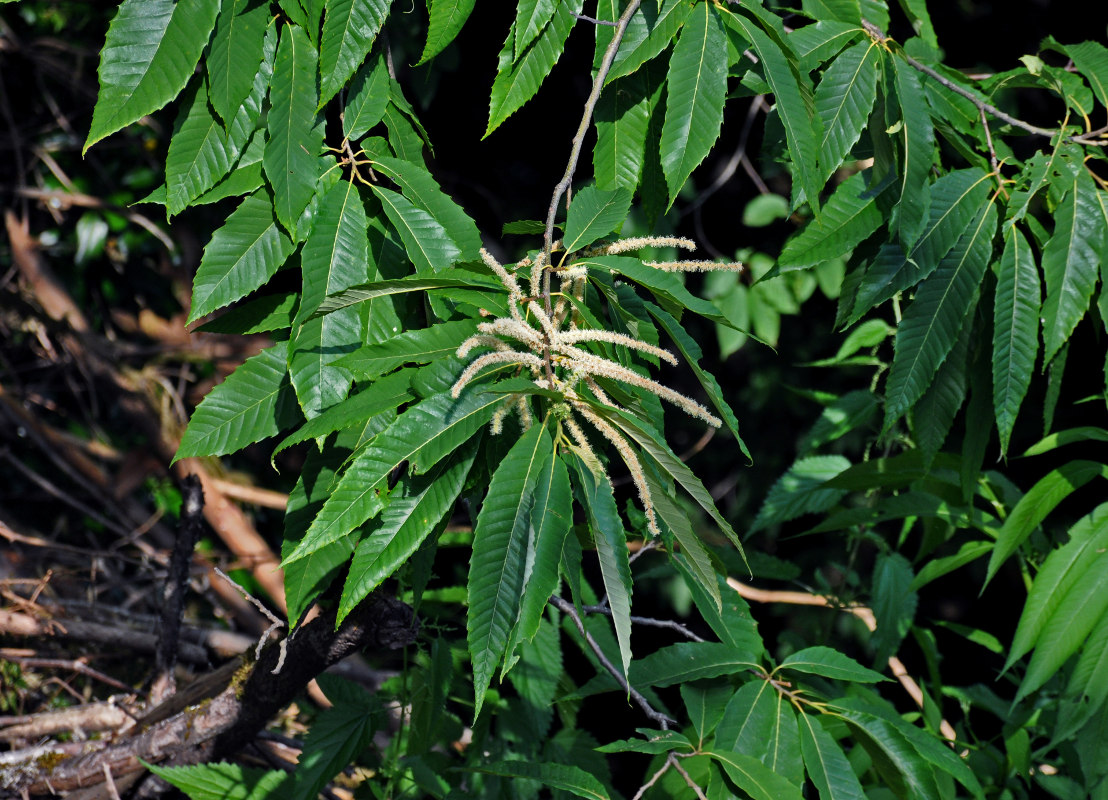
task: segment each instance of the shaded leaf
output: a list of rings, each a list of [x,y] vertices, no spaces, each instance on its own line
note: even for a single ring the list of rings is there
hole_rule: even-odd
[[[848,323],[853,323],[870,309],[930,275],[980,213],[989,189],[987,175],[980,169],[973,168],[955,171],[936,180],[930,187],[929,223],[907,256],[898,244],[882,244],[876,257],[867,269],[857,293]]]
[[[472,771],[512,778],[533,780],[553,789],[560,789],[591,800],[606,800],[609,796],[606,790],[596,777],[582,769],[572,765],[517,760],[493,762],[468,768]]]
[[[799,727],[804,764],[809,777],[818,789],[821,800],[865,800],[865,794],[850,764],[838,743],[810,714],[799,714]]]
[[[897,99],[901,110],[900,128],[894,135],[900,146],[903,163],[898,175],[896,188],[897,196],[894,221],[900,244],[906,250],[912,248],[927,221],[930,194],[924,191],[933,162],[934,133],[919,73],[902,59],[893,58]]]
[[[1095,186],[1087,171],[1082,167],[1069,187],[1065,198],[1054,214],[1055,230],[1041,253],[1046,290],[1042,308],[1044,353],[1044,364],[1048,364],[1067,340],[1088,308],[1098,275],[1099,255],[1108,232],[1099,205]]]
[[[826,487],[824,483],[851,467],[850,461],[841,455],[803,457],[794,462],[783,476],[777,480],[769,492],[751,528],[751,533],[806,514],[825,511],[834,505],[845,495],[846,491]]]
[[[819,216],[809,221],[805,227],[787,241],[778,259],[779,271],[783,273],[816,265],[828,260],[845,255],[880,227],[883,217],[872,195],[867,192],[864,173],[856,173],[838,186],[827,202]]]
[[[1038,351],[1038,331],[1041,288],[1038,269],[1028,243],[1019,228],[1012,226],[1005,234],[1005,244],[999,267],[994,305],[992,372],[993,378],[993,404],[1000,440],[1001,455],[1006,454],[1011,434],[1018,412],[1029,386]]]
[[[872,606],[877,626],[876,630],[871,638],[871,645],[876,652],[875,661],[882,662],[895,653],[900,643],[912,625],[918,601],[917,595],[910,589],[914,576],[909,561],[898,553],[879,555],[874,569]]]
[[[997,537],[996,545],[990,560],[986,580],[990,581],[1004,561],[1016,550],[1055,507],[1073,492],[1099,475],[1108,477],[1108,466],[1097,462],[1085,460],[1072,460],[1046,474],[1023,496],[1009,514]]]
[[[951,250],[942,257],[936,269],[920,286],[912,303],[905,312],[897,333],[895,354],[885,389],[886,403],[883,433],[887,431],[923,394],[956,342],[964,320],[976,298],[979,286],[991,256],[997,221],[996,207],[990,203],[983,209]]]

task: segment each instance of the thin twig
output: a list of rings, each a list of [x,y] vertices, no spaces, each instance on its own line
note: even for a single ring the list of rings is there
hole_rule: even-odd
[[[667,758],[660,767],[643,786],[641,786],[631,800],[640,800],[643,796],[664,774],[674,763]]]
[[[645,715],[658,725],[663,730],[667,730],[676,722],[664,714],[654,709],[643,695],[631,686],[621,670],[610,661],[594,638],[585,628],[582,620],[573,604],[556,595],[551,597],[551,603],[564,613],[570,616],[578,630],[602,666],[611,674],[632,700],[638,705]]]
[[[651,627],[664,628],[674,630],[692,641],[701,642],[707,641],[676,621],[637,616],[631,616],[630,621],[634,624],[638,624]],[[612,616],[610,607],[598,605],[584,606],[581,611],[586,614],[601,614],[607,616]]]
[[[694,792],[699,800],[707,800],[706,795],[699,785],[695,782],[684,768],[677,761],[674,754],[670,752],[667,757],[667,762],[671,763],[672,765],[684,779],[686,783]]]
[[[1064,132],[1060,130],[1042,128],[1016,118],[985,102],[970,91],[942,75],[932,68],[920,62],[901,50],[900,54],[909,65],[937,81],[946,88],[966,98],[981,111],[1029,133],[1052,138]],[[1090,133],[1079,135],[1066,135],[1065,140],[1069,142],[1091,146],[1108,147],[1108,141],[1089,140]],[[866,20],[862,20],[862,26],[871,35],[883,42],[889,40],[879,28]]]
[[[581,122],[572,142],[571,153],[564,176],[555,188],[548,212],[544,241],[545,264],[549,265],[553,242],[553,233],[558,205],[562,197],[570,188],[588,129],[603,86],[630,19],[639,7],[641,0],[632,0],[619,18],[611,41],[606,49],[584,109]]]
[[[998,171],[998,161],[992,138],[987,116],[984,109],[979,109],[979,113],[985,135],[990,157],[990,165],[994,173]]]
[[[615,27],[618,23],[608,20],[602,20],[585,15],[572,12],[570,12],[573,17],[579,20],[587,22],[596,25],[610,26]]]
[[[255,660],[259,659],[264,645],[272,633],[284,626],[283,622],[278,618],[263,604],[245,590],[218,567],[214,566],[211,568],[224,580],[230,585],[235,588],[264,615],[271,623],[259,639],[255,652]]]

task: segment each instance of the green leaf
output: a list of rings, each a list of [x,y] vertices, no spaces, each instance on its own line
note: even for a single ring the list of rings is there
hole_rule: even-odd
[[[712,678],[757,668],[758,654],[735,648],[727,644],[712,642],[681,642],[664,647],[645,657],[631,662],[628,678],[631,685],[638,688],[655,687],[661,688],[693,681]],[[585,697],[619,688],[615,680],[607,673],[601,673],[582,687],[576,696]]]
[[[776,109],[784,128],[789,151],[797,172],[799,186],[813,210],[818,209],[819,195],[822,184],[819,178],[818,157],[822,132],[809,95],[810,89],[792,69],[787,54],[755,24],[743,16],[727,11],[722,18],[749,41],[761,64],[764,76],[775,97]]]
[[[825,407],[812,427],[797,443],[797,450],[800,455],[809,455],[821,447],[846,435],[852,431],[866,427],[878,408],[878,401],[869,390],[854,390],[836,399]]]
[[[874,570],[872,606],[877,626],[876,630],[871,638],[871,644],[876,652],[875,661],[882,662],[895,653],[900,643],[911,627],[919,598],[910,589],[914,577],[910,562],[899,553],[879,554]]]
[[[1041,287],[1037,266],[1027,240],[1015,225],[1005,232],[1005,246],[999,265],[995,298],[992,366],[993,384],[993,405],[1000,438],[1001,456],[1006,454],[1017,415],[1028,388],[1038,351],[1038,330]]]
[[[389,475],[406,461],[416,474],[424,472],[467,441],[487,422],[502,399],[502,395],[480,391],[464,391],[456,401],[447,393],[437,394],[410,408],[401,415],[367,447],[357,454],[296,549],[283,559],[283,564],[291,563],[344,536],[380,512],[386,501]]]
[[[337,618],[339,623],[371,592],[404,564],[451,511],[477,454],[477,447],[468,444],[460,453],[427,474],[404,481],[402,489],[393,491],[388,505],[380,515],[379,524],[365,534],[358,544],[342,591]]]
[[[721,764],[728,777],[754,800],[802,800],[803,796],[798,787],[753,757],[735,752],[724,752],[705,750],[704,754]]]
[[[519,760],[493,762],[466,768],[471,771],[512,778],[536,781],[551,789],[559,789],[590,800],[608,800],[608,792],[595,776],[579,767],[570,765]]]
[[[961,331],[962,325],[977,296],[979,286],[991,256],[997,221],[996,207],[990,202],[980,213],[951,250],[942,257],[936,269],[920,286],[912,303],[905,312],[897,333],[894,359],[886,385],[886,400],[883,434],[919,400],[953,347]]]
[[[229,127],[241,111],[241,107],[248,96],[254,93],[260,66],[265,60],[263,54],[264,36],[270,21],[267,5],[259,3],[252,4],[249,0],[225,0],[219,13],[209,53],[206,59],[210,101],[213,109]]]
[[[82,155],[96,142],[166,105],[178,95],[190,78],[213,29],[219,9],[219,0],[199,0],[187,3],[176,3],[171,0],[125,0],[112,20],[101,55],[98,73],[100,87],[88,136],[82,150]]]
[[[303,29],[292,25],[286,25],[281,32],[271,85],[267,128],[269,134],[263,157],[263,169],[272,188],[277,219],[290,232],[295,232],[297,222],[313,195],[320,170],[319,154],[323,145],[323,126],[315,113],[319,97],[317,79],[318,67],[317,54]]]
[[[1076,443],[1082,443],[1090,441],[1108,442],[1108,430],[1090,426],[1082,426],[1068,429],[1048,435],[1024,452],[1023,456],[1039,455],[1050,451],[1060,446]]]
[[[552,18],[535,40],[518,59],[513,59],[515,32],[514,24],[499,54],[497,72],[491,91],[488,126],[482,138],[486,138],[505,120],[535,94],[560,57],[574,22],[573,14],[581,11],[583,0],[568,0],[559,4]]]
[[[694,373],[705,392],[709,402],[723,420],[734,437],[741,451],[748,460],[753,461],[750,453],[739,433],[738,422],[730,406],[723,397],[723,392],[714,376],[702,368],[699,363],[702,353],[701,349],[694,339],[689,335],[673,316],[650,302],[644,304],[650,315],[656,319],[666,333],[671,338]]]
[[[858,741],[870,756],[884,784],[898,796],[927,798],[940,797],[933,768],[891,722],[873,714],[851,709],[836,709],[836,713],[845,721]]]
[[[439,277],[429,278],[420,276],[372,282],[351,288],[330,297],[323,301],[312,317],[319,317],[358,304],[389,296],[433,289],[442,289],[460,287],[478,287],[486,289],[497,287],[503,288],[498,281],[490,281],[477,274],[462,270],[448,270],[440,273]]]
[[[1023,543],[1054,508],[1073,492],[1099,475],[1108,478],[1108,466],[1097,462],[1085,460],[1072,460],[1048,473],[1033,486],[1019,501],[1006,519],[997,537],[996,545],[990,560],[986,578],[986,584],[992,579],[1003,562]]]
[[[366,61],[360,68],[354,78],[346,98],[346,103],[343,113],[343,132],[345,137],[352,142],[360,138],[383,119],[389,102],[391,84],[384,55],[379,55]]]
[[[1055,229],[1042,254],[1042,267],[1045,279],[1046,294],[1042,308],[1044,351],[1044,364],[1048,364],[1067,340],[1088,308],[1097,279],[1099,255],[1108,232],[1101,214],[1095,186],[1087,171],[1081,168],[1055,214]]]
[[[517,7],[515,21],[513,26],[514,40],[513,61],[518,60],[526,48],[539,34],[548,23],[556,11],[556,0],[519,0]]]
[[[352,351],[363,338],[364,322],[353,308],[325,316],[312,318],[296,328],[290,341],[289,373],[301,408],[308,419],[312,419],[347,396],[353,377],[347,370],[331,365],[333,361]]]
[[[497,664],[511,656],[506,651],[510,632],[518,616],[524,581],[535,486],[547,462],[553,458],[553,442],[544,425],[533,425],[514,445],[497,467],[477,518],[467,588],[469,611],[467,618],[467,639],[471,657],[476,701],[474,717],[479,716]]]
[[[308,421],[296,431],[284,439],[274,450],[274,455],[293,445],[312,439],[320,439],[333,432],[355,426],[376,415],[399,406],[413,397],[409,389],[411,374],[407,371],[403,371],[375,381],[366,388],[331,407],[318,416]]]
[[[866,683],[873,683],[889,680],[879,673],[864,667],[853,659],[832,648],[823,646],[817,646],[804,649],[793,654],[780,663],[779,668],[787,668],[797,671],[819,675],[832,679]]]
[[[903,165],[899,172],[896,189],[895,226],[901,246],[906,250],[913,247],[928,218],[929,193],[924,191],[933,163],[934,133],[919,73],[900,58],[893,58],[896,92],[901,111],[900,128],[894,135],[900,145]]]
[[[194,280],[192,303],[188,320],[189,323],[215,310],[238,300],[264,284],[274,275],[295,248],[273,219],[273,209],[264,191],[259,191],[244,200],[214,235],[205,249]]]
[[[805,14],[814,19],[829,20],[835,20],[845,23],[851,23],[856,26],[860,24],[862,12],[858,0],[802,0],[802,7]]]
[[[821,800],[865,800],[866,796],[850,763],[836,741],[810,714],[799,714],[799,724],[802,752],[807,774],[817,788]]]
[[[668,47],[692,11],[692,5],[682,0],[664,0],[659,7],[655,2],[644,2],[632,16],[626,29],[606,79],[606,85],[637,70]]]
[[[422,274],[438,272],[447,268],[460,259],[460,250],[441,223],[427,212],[417,207],[405,197],[390,190],[374,185],[372,189],[380,200],[387,217],[400,236],[417,273]]]
[[[429,172],[421,166],[405,160],[380,156],[373,158],[373,167],[400,186],[403,195],[416,206],[429,214],[442,226],[450,240],[455,243],[460,251],[457,261],[477,261],[482,245],[480,235],[474,222],[450,197],[443,192]]]
[[[430,4],[428,31],[423,53],[415,66],[419,66],[437,55],[455,39],[474,8],[475,0],[433,0]]]
[[[587,514],[589,525],[597,551],[605,591],[608,597],[619,648],[623,673],[627,676],[631,660],[630,635],[630,598],[632,585],[627,548],[627,536],[618,513],[609,478],[602,472],[598,475],[582,460],[575,458],[572,463],[581,500]]]
[[[535,487],[531,523],[533,538],[529,543],[523,593],[518,620],[513,628],[507,650],[510,656],[521,642],[529,642],[534,639],[548,601],[557,589],[559,578],[558,569],[572,524],[572,494],[567,467],[562,459],[555,457],[547,461],[538,475]]]
[[[875,100],[878,70],[880,63],[881,51],[876,42],[867,38],[840,53],[827,69],[815,91],[815,104],[822,128],[822,137],[819,147],[820,178],[825,182],[835,171],[860,137]]]
[[[567,252],[579,250],[593,243],[619,227],[627,217],[632,197],[629,190],[622,188],[602,190],[590,185],[576,194],[568,210],[563,246]]]
[[[263,800],[275,796],[288,778],[287,772],[279,771],[270,771],[221,762],[208,764],[176,767],[162,767],[143,763],[146,768],[182,791],[192,800]]]
[[[727,68],[725,60],[719,57],[726,47],[726,36],[714,5],[709,2],[696,5],[682,28],[670,60],[667,81],[667,103],[660,144],[661,161],[669,191],[670,205],[691,173],[705,158],[718,138],[723,118],[723,109],[727,88]]]
[[[277,433],[295,423],[298,417],[292,398],[286,367],[287,343],[277,343],[248,359],[224,380],[210,391],[193,413],[173,461],[188,457],[220,455],[232,452]]]
[[[1077,71],[1087,79],[1094,93],[1102,106],[1108,106],[1108,48],[1096,41],[1087,41],[1076,44],[1067,45],[1064,49],[1067,55],[1072,58]]]
[[[194,332],[200,332],[247,335],[291,328],[299,294],[293,291],[283,293],[263,295],[244,302],[229,311],[194,329]]]
[[[861,242],[872,234],[883,223],[883,217],[872,195],[867,192],[864,173],[856,173],[838,186],[827,202],[819,216],[809,221],[805,227],[787,241],[778,259],[778,268],[781,273],[809,267],[848,254]]]
[[[932,273],[942,259],[958,241],[979,215],[988,193],[988,176],[980,169],[972,168],[953,172],[938,179],[930,186],[929,217],[928,225],[908,254],[895,244],[882,245],[877,256],[868,268],[860,286],[848,322],[853,323],[872,308],[897,293],[914,285]]]
[[[591,405],[593,411],[613,424],[634,441],[649,455],[660,468],[678,482],[716,523],[720,529],[742,554],[742,545],[731,526],[718,510],[710,494],[705,488],[700,480],[673,452],[657,432],[645,426],[638,420],[628,413],[605,406]]]
[[[476,332],[477,321],[473,320],[462,320],[437,324],[425,329],[404,332],[382,342],[365,346],[339,360],[335,365],[348,369],[360,378],[372,378],[386,373],[403,363],[427,363],[457,351],[461,343]]]
[[[596,256],[578,260],[577,264],[587,267],[597,266],[613,274],[621,274],[631,281],[639,284],[650,290],[661,305],[674,315],[679,315],[683,309],[687,309],[712,321],[731,326],[730,322],[714,304],[694,295],[685,288],[680,278],[672,273],[666,272],[644,265],[639,259],[620,256]]]
[[[609,85],[601,95],[594,116],[597,138],[592,157],[596,185],[601,189],[623,188],[633,192],[637,188],[643,167],[645,145],[650,116],[651,100],[656,102],[663,85],[661,81],[653,80],[648,70]]]
[[[802,68],[810,71],[827,60],[858,36],[862,30],[858,22],[843,22],[832,18],[822,17],[816,23],[797,28],[787,35],[788,44],[798,57]]]
[[[1071,594],[1074,586],[1086,573],[1108,543],[1108,505],[1102,504],[1073,525],[1069,532],[1070,540],[1050,554],[1042,565],[1032,585],[1023,609],[1005,666],[1005,671],[1036,645],[1045,630],[1048,620],[1052,618],[1063,599]]]
[[[660,520],[672,533],[686,559],[690,574],[714,604],[717,613],[722,612],[722,598],[717,575],[708,550],[694,530],[687,514],[651,474],[647,474],[647,482],[656,513]]]
[[[215,185],[230,172],[242,154],[253,131],[253,121],[249,119],[244,105],[231,123],[230,132],[226,134],[208,105],[208,95],[201,81],[185,98],[175,132],[170,142],[166,163],[166,200],[167,216],[174,216]],[[255,109],[259,112],[267,81],[263,76],[259,81],[261,90],[256,97]]]
[[[665,731],[657,734],[650,732],[650,739],[628,739],[611,742],[597,748],[597,752],[608,753],[614,753],[633,752],[647,754],[657,754],[678,751],[692,752],[694,748],[688,737],[675,731]],[[683,684],[682,691],[686,688]]]
[[[342,181],[332,186],[323,197],[311,232],[304,244],[301,256],[301,267],[303,275],[303,291],[298,318],[307,320],[325,298],[356,285],[364,284],[370,276],[369,256],[368,223],[364,204],[358,187],[352,182]]]
[[[773,194],[759,194],[744,206],[742,216],[742,224],[747,227],[766,227],[778,220],[786,219],[791,215],[787,199],[779,195]]]
[[[294,800],[313,800],[330,780],[342,772],[362,750],[370,745],[382,715],[375,707],[373,696],[366,694],[362,702],[352,703],[346,698],[321,712],[314,720],[304,740],[303,749],[292,777],[290,797]]]
[[[322,108],[346,83],[366,57],[387,16],[390,4],[388,0],[327,0],[319,53],[319,66],[321,78],[321,89],[318,106]]]
[[[845,491],[824,486],[827,481],[851,467],[851,462],[844,457],[837,455],[803,457],[794,462],[782,477],[778,479],[770,490],[750,530],[754,532],[796,518],[805,514],[823,512],[832,507],[845,495]]]
[[[914,592],[936,579],[977,559],[992,551],[994,544],[990,541],[973,541],[964,543],[957,552],[949,556],[933,559],[927,562],[912,581],[909,589]]]

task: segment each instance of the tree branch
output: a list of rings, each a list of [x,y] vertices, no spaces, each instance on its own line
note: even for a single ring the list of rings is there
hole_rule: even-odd
[[[630,19],[639,7],[641,0],[632,0],[619,18],[611,41],[606,49],[600,66],[594,79],[590,94],[585,104],[581,122],[572,141],[572,149],[565,173],[561,181],[557,184],[549,207],[544,242],[545,262],[548,270],[553,242],[553,233],[558,205],[562,197],[570,188],[584,142],[596,105],[615,56]]]
[[[594,638],[585,628],[582,620],[573,604],[556,595],[549,601],[561,611],[571,617],[580,633],[600,663],[615,679],[630,697],[638,705],[645,715],[658,725],[663,730],[667,730],[676,722],[664,714],[654,709],[643,695],[631,686],[621,670],[612,663],[605,654]]]
[[[1064,132],[1060,130],[1042,128],[1020,120],[983,101],[973,93],[942,75],[932,68],[911,57],[901,49],[900,54],[909,65],[937,81],[946,88],[969,100],[979,110],[1029,133],[1052,138]],[[1065,141],[1091,146],[1108,147],[1108,141],[1100,141],[1087,138],[1091,134],[1065,135]],[[883,42],[890,40],[879,28],[866,20],[862,20],[862,25],[866,32]]]

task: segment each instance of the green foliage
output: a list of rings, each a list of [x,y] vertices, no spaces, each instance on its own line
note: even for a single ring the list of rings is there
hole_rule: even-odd
[[[1108,573],[1103,509],[1074,513],[1106,462],[1056,453],[1064,445],[1105,437],[1103,424],[1052,433],[1055,408],[1070,401],[1062,371],[1071,346],[1104,334],[1108,209],[1102,133],[1085,129],[1108,101],[1108,49],[1096,42],[1046,45],[1021,68],[978,81],[937,62],[938,41],[923,0],[898,4],[918,35],[901,44],[881,33],[891,18],[883,0],[805,0],[788,21],[756,2],[599,3],[596,36],[594,95],[583,122],[596,126],[596,147],[570,161],[593,164],[594,181],[571,186],[563,224],[499,223],[505,233],[544,233],[544,246],[503,265],[483,248],[479,227],[442,188],[423,156],[430,143],[392,68],[384,31],[431,74],[473,10],[473,0],[431,0],[424,31],[379,0],[123,2],[108,33],[88,146],[181,96],[160,200],[169,215],[244,194],[206,246],[194,283],[189,323],[233,306],[205,330],[271,334],[274,342],[211,391],[193,414],[176,457],[224,456],[296,426],[276,448],[306,447],[304,469],[289,501],[282,554],[292,623],[315,602],[338,604],[339,620],[385,585],[436,619],[397,683],[410,717],[382,753],[372,744],[383,703],[332,684],[341,703],[315,720],[295,779],[227,764],[156,770],[192,797],[312,797],[351,760],[375,763],[374,796],[534,797],[541,787],[592,799],[616,795],[602,753],[649,754],[650,797],[675,796],[695,785],[709,797],[800,798],[904,797],[1026,797],[1030,765],[1100,797],[1108,767],[1095,753],[1108,720]],[[775,345],[818,286],[838,304],[838,351],[812,366],[874,372],[846,391],[801,390],[821,407],[788,468],[767,493],[748,533],[834,533],[849,557],[813,577],[819,593],[869,605],[876,628],[851,650],[845,634],[791,632],[767,646],[727,574],[759,568],[706,486],[669,445],[679,414],[721,430],[749,458],[732,400],[706,366],[697,317],[714,325],[725,357],[752,336]],[[677,203],[718,141],[728,106],[752,94],[773,96],[765,145],[792,178],[790,199],[770,194],[747,206],[746,225],[800,223],[777,256],[745,250],[748,272],[722,261],[652,260],[639,251],[694,246],[682,237],[625,233]],[[1029,591],[1006,665],[1019,684],[952,686],[919,594],[952,572],[980,589],[1017,565]],[[496,61],[485,137],[536,96],[581,19],[582,0],[519,0]],[[677,586],[702,634],[678,627],[685,640],[647,647],[630,600],[660,575]],[[617,691],[659,727],[602,746],[579,721],[583,697]],[[883,670],[908,641],[921,650],[928,674],[916,714],[898,714],[888,702]],[[1000,87],[1044,89],[1058,97],[1058,130],[1031,128],[990,105]],[[1049,436],[1026,453],[1058,458],[1017,472],[992,462],[1026,437],[1020,411],[1033,395]],[[687,365],[706,404],[673,388],[665,363]],[[561,660],[570,642],[597,671],[583,678]],[[436,559],[448,543],[466,550],[464,575]],[[279,269],[299,277],[299,290],[268,293]],[[1031,133],[1037,148],[1021,161],[1008,143]],[[628,544],[654,550],[649,571],[633,563]],[[999,734],[976,731],[969,711],[989,713]],[[1069,71],[1046,63],[1052,49],[1073,60]],[[971,642],[995,642],[989,630],[964,629]],[[474,744],[455,749],[467,724]]]

